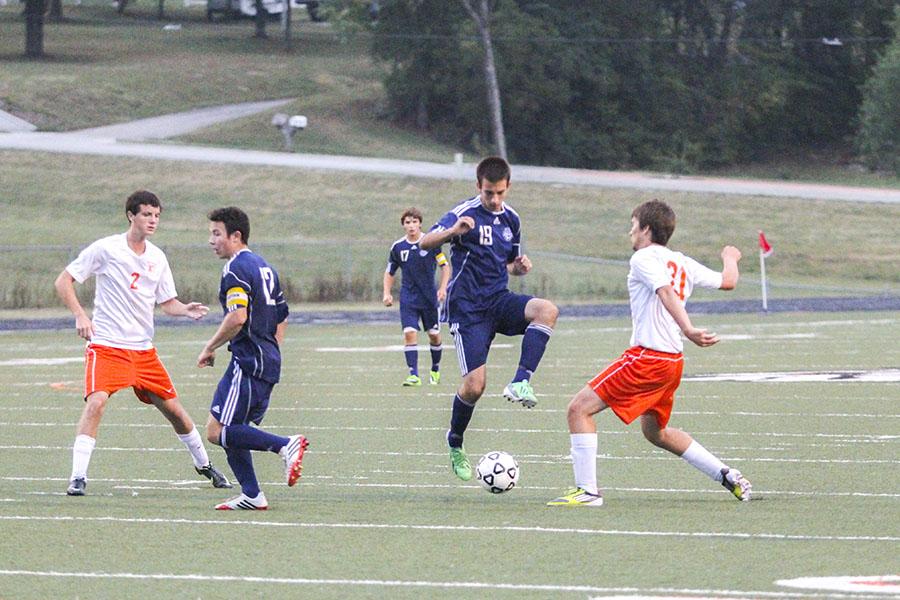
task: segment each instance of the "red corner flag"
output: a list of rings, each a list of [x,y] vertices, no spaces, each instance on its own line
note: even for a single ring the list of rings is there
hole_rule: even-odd
[[[766,239],[764,233],[760,229],[759,234],[759,245],[761,254],[764,258],[769,257],[773,253],[773,249]]]

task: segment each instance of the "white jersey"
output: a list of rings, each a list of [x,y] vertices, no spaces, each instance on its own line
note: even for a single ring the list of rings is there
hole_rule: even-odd
[[[143,350],[151,348],[154,331],[154,304],[165,302],[177,296],[173,278],[165,254],[157,247],[147,240],[144,254],[138,255],[131,250],[124,233],[103,238],[89,245],[65,269],[77,282],[82,283],[92,275],[96,275],[96,289],[94,303],[93,322],[94,334],[91,343],[132,350]]]
[[[722,274],[714,271],[685,255],[658,244],[652,244],[635,252],[630,260],[630,269],[627,280],[633,326],[631,346],[639,346],[663,352],[680,353],[684,349],[680,329],[655,292],[664,285],[671,285],[683,307],[695,286],[718,289],[722,283]]]

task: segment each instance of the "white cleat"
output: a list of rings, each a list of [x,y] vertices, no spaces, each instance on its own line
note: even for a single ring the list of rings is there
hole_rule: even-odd
[[[251,498],[243,494],[237,496],[215,506],[215,510],[267,510],[268,506],[266,498],[261,491],[255,498]]]

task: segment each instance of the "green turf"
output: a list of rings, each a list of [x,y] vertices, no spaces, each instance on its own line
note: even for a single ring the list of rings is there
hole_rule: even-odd
[[[229,514],[210,510],[225,495],[194,476],[187,454],[152,408],[143,408],[127,391],[115,396],[107,410],[90,470],[88,497],[65,497],[74,425],[80,412],[80,363],[22,367],[8,361],[41,358],[78,358],[82,348],[73,331],[2,332],[4,408],[0,442],[0,597],[33,598],[62,597],[131,598],[156,597],[587,598],[628,589],[645,596],[666,590],[691,596],[787,594],[774,580],[804,576],[896,574],[896,549],[900,536],[900,489],[897,482],[898,383],[748,383],[684,381],[671,425],[684,429],[753,481],[755,499],[741,504],[695,470],[645,443],[637,426],[626,427],[607,412],[600,417],[600,477],[607,503],[602,509],[551,509],[542,505],[571,483],[565,416],[566,400],[628,344],[629,324],[623,319],[561,321],[534,381],[540,404],[532,412],[506,403],[498,395],[517,362],[518,340],[498,336],[488,370],[488,391],[475,414],[465,443],[473,457],[492,449],[509,450],[521,463],[520,488],[498,497],[452,478],[443,439],[452,392],[459,379],[452,350],[446,350],[440,387],[401,388],[404,371],[401,352],[378,350],[401,342],[397,325],[291,327],[285,345],[285,370],[264,425],[279,434],[305,433],[312,441],[298,488],[283,486],[277,456],[257,455],[255,462],[271,506],[267,513]],[[688,348],[685,375],[776,370],[873,369],[899,365],[897,315],[888,313],[695,316],[727,338],[712,349]],[[156,343],[190,413],[201,421],[223,366],[198,371],[192,364],[213,323],[204,326],[159,329]],[[214,462],[225,467],[222,450],[210,448]]]

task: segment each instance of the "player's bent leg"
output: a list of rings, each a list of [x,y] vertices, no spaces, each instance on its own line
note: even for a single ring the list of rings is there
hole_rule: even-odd
[[[78,435],[87,435],[93,438],[97,438],[97,433],[110,395],[104,391],[96,391],[87,396],[77,428]]]
[[[544,325],[551,328],[555,327],[559,314],[559,310],[557,306],[548,300],[534,297],[530,299],[525,307],[525,317],[529,322]]]
[[[570,401],[567,408],[567,420],[570,433],[596,433],[596,424],[593,417],[600,412],[609,406],[588,386],[584,386]]]
[[[682,456],[691,444],[693,442],[693,438],[685,432],[677,429],[666,427],[661,427],[658,422],[655,414],[651,413],[647,413],[641,416],[641,424],[642,432],[647,440],[656,446],[666,450],[678,456]]]

